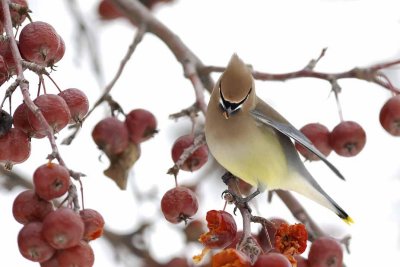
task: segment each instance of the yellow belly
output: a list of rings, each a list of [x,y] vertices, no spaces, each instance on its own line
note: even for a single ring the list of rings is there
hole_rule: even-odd
[[[270,189],[279,188],[279,183],[280,179],[285,179],[288,171],[286,159],[283,150],[275,132],[270,128],[263,126],[257,126],[256,122],[249,116],[246,124],[242,122],[238,124],[238,118],[233,117],[221,120],[217,123],[222,127],[206,123],[206,138],[210,151],[215,158],[224,168],[243,180],[255,186],[261,185]]]

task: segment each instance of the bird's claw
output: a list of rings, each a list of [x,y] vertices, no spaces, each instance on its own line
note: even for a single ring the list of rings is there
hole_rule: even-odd
[[[234,203],[235,205],[235,207],[233,212],[236,216],[236,210],[237,210],[239,206],[244,208],[248,210],[250,214],[252,211],[252,210],[248,204],[248,203],[254,196],[251,195],[246,197],[243,197],[229,190],[224,190],[221,195],[224,199],[230,203]]]

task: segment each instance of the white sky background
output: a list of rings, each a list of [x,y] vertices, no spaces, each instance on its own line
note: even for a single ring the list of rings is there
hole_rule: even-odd
[[[234,51],[258,71],[273,72],[287,72],[301,69],[313,58],[318,56],[322,48],[328,47],[327,53],[315,70],[330,72],[344,71],[356,66],[364,66],[400,57],[400,3],[396,1],[349,1],[319,0],[285,1],[179,0],[174,5],[157,8],[154,14],[168,26],[207,64],[225,66]],[[173,142],[178,136],[189,132],[191,124],[186,118],[175,122],[168,119],[168,115],[187,107],[194,102],[194,94],[190,82],[183,78],[182,69],[165,45],[152,35],[146,35],[111,94],[127,112],[135,108],[146,108],[157,116],[160,132],[154,139],[142,144],[142,156],[133,169],[128,191],[120,192],[113,182],[103,176],[102,172],[108,165],[106,158],[99,162],[99,152],[89,136],[94,125],[105,113],[105,109],[98,109],[86,123],[71,147],[60,146],[62,156],[70,168],[88,174],[84,180],[85,206],[102,212],[109,229],[123,233],[135,228],[140,219],[160,219],[147,235],[153,241],[151,250],[159,260],[166,260],[173,254],[178,255],[186,251],[191,255],[200,251],[200,247],[185,247],[179,243],[183,236],[176,230],[183,226],[172,226],[161,217],[159,202],[138,203],[131,191],[138,190],[145,193],[156,191],[160,200],[165,191],[173,186],[173,179],[165,173],[172,164],[169,151]],[[306,199],[301,200],[318,223],[325,229],[338,237],[348,234],[352,235],[351,254],[345,256],[346,266],[382,266],[384,262],[391,263],[398,261],[400,240],[399,226],[400,216],[399,178],[400,170],[398,155],[400,139],[391,137],[381,129],[378,118],[380,108],[390,95],[386,90],[369,83],[355,80],[341,80],[343,92],[340,96],[345,119],[358,121],[367,132],[367,146],[356,158],[342,158],[332,154],[329,158],[347,178],[347,182],[342,182],[321,163],[306,163],[322,187],[355,219],[355,224],[349,228],[331,212]],[[297,79],[284,82],[257,82],[256,87],[259,95],[284,115],[298,128],[309,122],[320,122],[332,129],[338,122],[336,104],[327,82],[314,79]],[[92,104],[100,94],[99,87],[91,70],[85,46],[78,52],[75,37],[77,30],[63,1],[31,0],[29,5],[33,11],[32,18],[51,23],[66,42],[66,54],[52,76],[62,88],[76,87],[86,92]],[[102,23],[96,17],[97,0],[78,1],[97,38],[103,63],[106,83],[111,80],[133,37],[135,29],[126,22]],[[0,234],[2,241],[2,266],[38,266],[24,259],[18,252],[16,237],[21,226],[11,216],[11,204],[20,188],[11,192],[0,190]],[[204,169],[196,173],[181,173],[179,179],[183,185],[204,179],[200,189],[201,207],[195,218],[203,218],[208,209],[221,209],[223,205],[220,194],[224,188],[219,178],[222,171],[210,171],[214,166],[211,160]],[[28,161],[14,168],[29,176],[45,159],[50,150],[48,140],[32,140],[32,155]],[[295,222],[283,204],[276,197],[271,204],[266,204],[264,194],[258,198],[257,207],[259,214],[266,217],[281,216],[291,222]],[[95,266],[123,266],[114,262],[112,251],[102,240],[93,243],[96,257]],[[29,76],[32,95],[36,94],[37,77]],[[21,98],[18,91],[13,98],[13,108],[17,107]],[[56,94],[56,89],[47,81],[47,90]],[[389,73],[395,80],[399,73],[396,69]],[[65,130],[58,138],[60,142],[68,134]],[[399,78],[394,82],[400,87]]]

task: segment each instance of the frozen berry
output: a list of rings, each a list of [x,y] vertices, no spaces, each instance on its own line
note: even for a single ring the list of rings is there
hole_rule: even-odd
[[[381,109],[379,119],[382,126],[388,133],[394,136],[400,136],[400,95],[397,95],[392,97],[385,103]]]
[[[53,27],[49,24],[45,22],[40,21],[36,21],[28,24],[22,29],[19,38],[19,49],[23,58],[29,61],[40,65],[47,66],[52,65],[55,61],[56,54],[60,44],[60,39],[58,34]]]
[[[64,90],[58,94],[58,95],[64,99],[69,109],[71,117],[69,123],[80,123],[85,115],[87,114],[89,107],[89,103],[87,97],[81,90],[74,88],[71,88]]]
[[[46,216],[43,222],[43,231],[42,229],[43,236],[51,246],[57,249],[63,249],[73,247],[78,245],[83,236],[84,230],[84,224],[79,214],[75,212],[69,208],[59,208]]]
[[[254,267],[264,267],[266,266],[271,267],[292,267],[292,265],[290,262],[283,254],[279,253],[271,252],[272,253],[262,254],[260,255],[257,260],[253,266]]]
[[[14,127],[19,129],[26,133],[29,137],[38,138],[43,138],[46,136],[43,134],[39,133],[35,130],[32,127],[28,119],[28,108],[26,104],[22,102],[15,110],[13,116],[13,121]]]
[[[63,129],[69,122],[71,117],[68,106],[64,99],[58,95],[50,94],[45,94],[37,97],[33,102],[39,109],[47,122],[56,134]],[[46,134],[46,128],[31,110],[28,110],[28,119],[30,124],[35,131],[41,134]]]
[[[20,231],[18,235],[18,246],[21,253],[24,257],[32,261],[37,262],[43,262],[48,260],[52,257],[55,252],[55,249],[49,245],[42,235],[43,225],[41,222],[32,222],[25,225]]]
[[[357,123],[353,121],[343,121],[337,125],[332,131],[330,135],[330,144],[335,152],[339,155],[347,157],[355,156],[362,150],[366,143],[366,134],[363,128]]]
[[[206,145],[202,145],[194,151],[186,160],[181,167],[182,170],[189,171],[193,171],[197,170],[203,166],[207,162],[208,158],[208,149]],[[172,158],[175,163],[177,162],[186,148],[188,148],[194,144],[194,135],[183,135],[176,140],[173,145],[171,153]]]
[[[84,228],[84,232],[83,239],[86,241],[90,241],[99,238],[103,233],[104,224],[105,224],[104,220],[101,214],[95,210],[91,209],[84,209],[79,212],[85,227]]]
[[[320,237],[313,241],[311,245],[308,257],[308,262],[310,267],[342,267],[343,261],[343,251],[339,242],[334,239],[330,237]]]
[[[70,185],[70,178],[69,171],[64,167],[58,164],[50,162],[40,166],[36,169],[33,175],[33,181],[36,193],[38,194],[38,196],[46,200],[51,200],[55,198],[60,197],[66,193]]]
[[[329,135],[330,133],[327,127],[319,123],[311,123],[302,127],[300,130],[311,142],[321,153],[327,156],[331,153],[332,149],[329,143]],[[312,161],[319,160],[319,157],[297,142],[295,144],[296,149],[308,160]]]
[[[36,194],[34,190],[30,189],[22,192],[15,198],[12,209],[13,215],[16,221],[22,224],[26,224],[33,221],[42,221],[46,216],[49,213],[54,210],[52,203],[41,198]]]
[[[125,123],[127,127],[129,134],[130,141],[136,144],[138,144],[147,140],[152,137],[157,132],[156,127],[157,127],[157,123],[156,119],[152,113],[146,110],[142,109],[136,109],[129,112],[126,116]]]
[[[97,123],[92,132],[92,137],[94,141],[100,150],[104,151],[108,155],[115,155],[120,153],[124,151],[128,146],[129,142],[128,131],[126,125],[121,121],[114,117],[108,117],[103,119]]]
[[[30,154],[31,149],[31,145],[30,140],[27,134],[20,130],[15,128],[11,128],[6,134],[0,137],[0,161],[6,162],[9,164],[21,163],[28,159]]]
[[[178,223],[182,221],[186,222],[188,218],[192,217],[197,211],[198,207],[198,202],[195,193],[189,189],[185,187],[176,187],[166,192],[162,198],[161,203],[161,208],[165,218],[172,223]]]

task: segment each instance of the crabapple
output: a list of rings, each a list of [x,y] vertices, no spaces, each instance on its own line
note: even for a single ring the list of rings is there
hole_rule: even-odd
[[[208,158],[208,149],[206,145],[202,145],[194,151],[186,160],[181,167],[182,170],[189,171],[193,171],[197,170],[203,166],[207,162]],[[175,163],[178,161],[185,149],[189,147],[194,144],[194,135],[183,135],[177,139],[174,143],[172,148],[171,153],[172,158]]]
[[[191,190],[185,187],[176,187],[167,191],[162,198],[161,203],[161,208],[165,218],[170,222],[175,224],[182,221],[186,221],[197,212],[198,206],[198,202],[195,193]]]
[[[329,140],[330,144],[335,152],[339,155],[347,157],[351,157],[356,155],[362,150],[366,143],[366,134],[363,128],[357,123],[353,121],[343,121],[334,128],[330,134]]]

